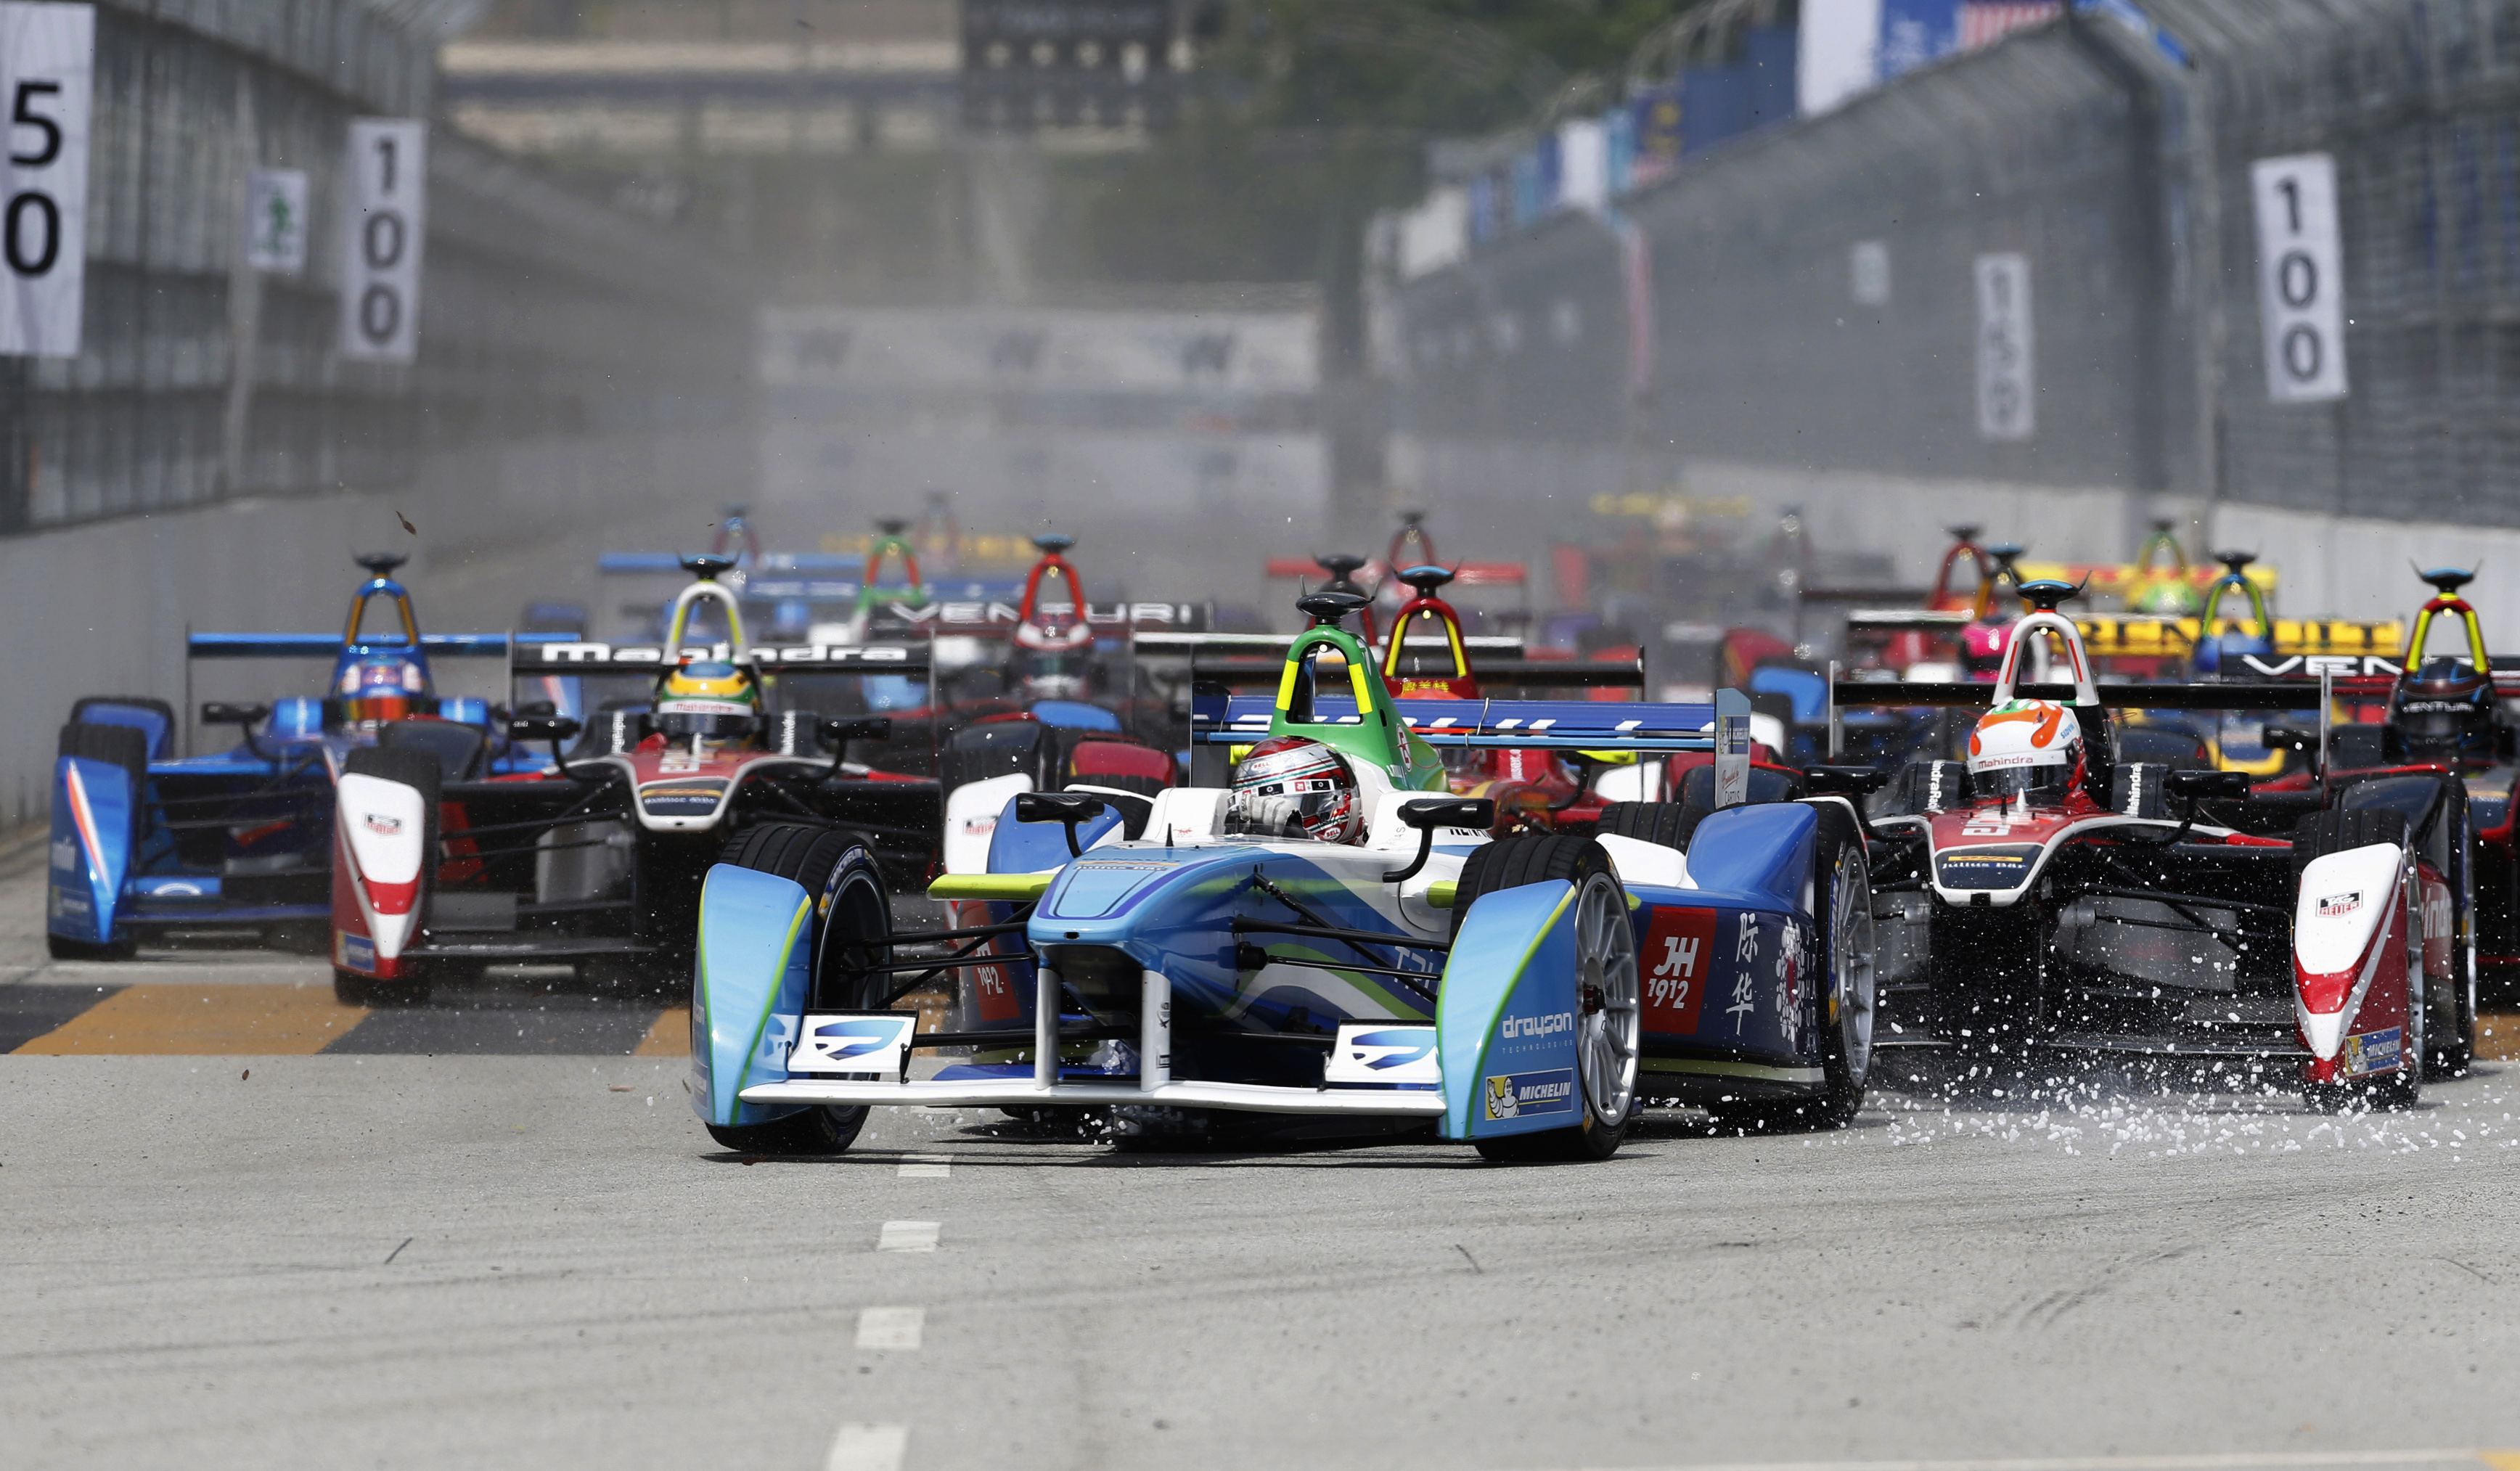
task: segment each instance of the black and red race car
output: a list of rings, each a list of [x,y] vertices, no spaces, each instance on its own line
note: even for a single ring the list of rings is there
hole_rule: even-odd
[[[2080,724],[2087,761],[2077,784],[2059,795],[1977,790],[1963,762],[1931,760],[1905,767],[1871,806],[1884,1045],[1956,1050],[1982,1078],[2037,1084],[2041,1059],[2070,1053],[2138,1059],[2297,1084],[2314,1104],[2411,1101],[2423,1079],[2463,1069],[2474,1042],[2475,1012],[2452,938],[2461,873],[2455,815],[2342,774],[2290,790],[2254,789],[2246,774],[2121,761],[2115,715],[2123,710],[2298,710],[2305,687],[2277,682],[2096,686],[2076,623],[2055,609],[2077,587],[2036,579],[2019,587],[2034,609],[2017,624],[1995,685],[1839,683],[1840,704],[2002,710],[2018,699],[2061,703]],[[2051,639],[2060,685],[2031,685],[2024,655],[2040,639]],[[1879,786],[1886,774],[1825,767],[1811,774],[1820,784]]]
[[[652,690],[666,671],[703,660],[749,687],[762,717],[740,740],[668,737],[636,697],[605,703],[587,725],[554,715],[527,715],[512,723],[512,739],[550,743],[556,759],[549,771],[451,779],[437,752],[394,742],[352,752],[338,786],[332,914],[337,990],[357,1004],[417,1001],[438,980],[475,974],[493,963],[570,963],[601,978],[679,983],[689,970],[700,879],[734,840],[768,821],[806,819],[863,833],[895,883],[922,883],[934,868],[940,825],[936,781],[846,762],[849,742],[883,740],[890,725],[883,717],[828,718],[800,702],[804,689],[855,680],[927,681],[926,651],[911,646],[749,646],[737,594],[714,579],[729,559],[694,557],[687,563],[698,579],[675,600],[663,646],[572,642],[518,646],[511,663],[518,681],[552,675]],[[703,605],[725,620],[728,642],[698,646],[685,643]]]
[[[2413,620],[2406,647],[2395,661],[2371,655],[2314,655],[2254,661],[2304,683],[2317,679],[2327,717],[2316,726],[2269,732],[2269,744],[2290,747],[2295,768],[2267,785],[2284,791],[2321,790],[2343,805],[2399,812],[2451,880],[2449,926],[2471,1015],[2486,1002],[2506,1005],[2520,990],[2520,839],[2513,820],[2520,811],[2520,736],[2505,701],[2520,697],[2520,668],[2490,653],[2478,613],[2462,592],[2476,575],[2468,569],[2445,567],[2420,572],[2434,590]],[[2457,630],[2462,654],[2431,654],[2428,643],[2437,626]],[[2337,722],[2337,711],[2361,718]]]

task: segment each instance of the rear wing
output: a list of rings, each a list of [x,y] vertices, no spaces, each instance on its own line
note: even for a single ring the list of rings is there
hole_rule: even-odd
[[[1391,706],[1416,736],[1436,747],[1592,750],[1659,752],[1718,750],[1719,725],[1737,725],[1738,751],[1747,760],[1749,702],[1735,691],[1721,691],[1715,704],[1659,704],[1537,700],[1395,699]],[[1192,703],[1192,739],[1194,744],[1244,744],[1266,736],[1277,713],[1274,698],[1201,693]],[[1314,702],[1314,724],[1356,724],[1360,719],[1354,701],[1321,693]]]
[[[195,632],[187,636],[187,653],[189,658],[231,659],[267,658],[336,658],[354,646],[382,649],[410,647],[401,639],[346,641],[337,634]],[[423,634],[419,646],[421,653],[440,657],[507,657],[515,650],[570,640],[573,635],[553,632],[525,633]]]
[[[2312,709],[2319,704],[2321,685],[2316,682],[2250,681],[2210,684],[2148,684],[2103,681],[2093,686],[2101,706],[2116,708],[2211,711],[2226,710],[2290,711]],[[1987,706],[1997,687],[1986,683],[1852,681],[1841,679],[1831,684],[1832,702],[1839,708],[1966,708]],[[2079,697],[2074,684],[2025,683],[2014,686],[2013,697],[2074,704]],[[2339,680],[2333,684],[2338,693],[2347,693]]]
[[[746,570],[812,573],[863,573],[864,557],[807,553],[803,554],[768,554],[744,558],[742,564]],[[662,553],[608,553],[599,555],[598,572],[611,575],[687,574],[683,562],[684,554]]]
[[[1274,671],[1293,642],[1293,635],[1269,633],[1215,633],[1186,630],[1178,632],[1141,631],[1132,640],[1140,653],[1188,657],[1204,669],[1212,660],[1200,656],[1205,651],[1226,656],[1238,651],[1272,656]],[[1522,659],[1528,646],[1523,639],[1507,636],[1464,636],[1463,646],[1474,652],[1485,651],[1507,659]]]
[[[740,583],[742,596],[749,600],[856,603],[866,586],[860,577],[770,575],[750,570]],[[917,590],[928,605],[945,602],[1012,602],[1021,598],[1022,581],[968,580],[924,583]],[[909,587],[877,587],[877,608],[914,605],[905,599]]]
[[[658,644],[612,644],[579,639],[518,645],[510,660],[513,675],[523,676],[658,673],[686,659],[733,660],[736,656],[727,645],[688,646],[673,649]],[[810,644],[755,646],[742,657],[765,673],[928,676],[933,661],[925,647],[898,645],[844,646]]]
[[[2097,595],[2121,595],[2145,585],[2167,582],[2181,584],[2201,593],[2229,574],[2216,561],[2200,561],[2183,566],[2150,565],[2139,562],[2087,564],[2024,559],[2015,562],[2013,570],[2016,581],[2051,580],[2075,583]],[[2257,563],[2246,567],[2243,576],[2263,591],[2274,591],[2279,581],[2277,569],[2272,564]]]
[[[1892,607],[1860,607],[1848,611],[1845,626],[1850,634],[1891,634],[1911,632],[1956,634],[1975,621],[1975,615],[1966,610],[1944,610]]]
[[[2077,617],[2088,652],[2096,657],[2184,654],[2209,633],[2197,617],[2134,614],[2104,614]],[[2273,618],[2273,652],[2276,657],[2322,655],[2393,655],[2405,646],[2408,629],[2402,621],[2368,622],[2353,620]],[[2250,619],[2216,618],[2209,636],[2253,638],[2257,631]]]
[[[984,638],[1009,637],[1021,622],[1018,583],[1015,597],[956,599],[922,603],[879,602],[870,611],[869,631],[894,637],[931,635]],[[1129,601],[1101,602],[1089,602],[1084,605],[1086,625],[1100,634],[1116,635],[1151,632],[1196,633],[1207,628],[1214,616],[1207,603]]]
[[[1274,690],[1283,675],[1290,636],[1259,634],[1186,635],[1143,634],[1132,640],[1138,657],[1188,657],[1193,682],[1223,690]],[[1525,642],[1511,637],[1463,637],[1462,646],[1471,658],[1469,676],[1487,687],[1538,690],[1642,689],[1646,682],[1642,655],[1620,661],[1562,659],[1537,660],[1525,657]]]
[[[1530,579],[1527,563],[1503,561],[1463,561],[1453,565],[1455,587],[1527,587]],[[1274,580],[1327,580],[1330,574],[1313,557],[1269,557],[1264,564],[1264,576]],[[1372,585],[1388,582],[1392,570],[1377,558],[1358,568],[1358,575]]]

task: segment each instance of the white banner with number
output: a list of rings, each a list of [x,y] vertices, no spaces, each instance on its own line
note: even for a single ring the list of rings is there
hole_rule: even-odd
[[[307,258],[308,176],[303,170],[258,167],[248,175],[245,223],[248,263],[256,270],[292,276],[302,274]]]
[[[2251,170],[2258,247],[2261,312],[2269,396],[2277,405],[2333,401],[2348,396],[2344,332],[2343,268],[2334,161],[2328,154],[2309,154],[2257,160]]]
[[[2025,256],[2018,253],[1980,254],[1974,263],[1978,308],[1977,354],[1978,425],[1981,437],[1993,441],[2028,440],[2035,434],[2035,359],[2030,270]]]
[[[426,188],[426,124],[420,119],[362,118],[350,123],[342,240],[340,353],[346,359],[408,364],[416,355]]]
[[[85,4],[0,3],[0,103],[7,105],[7,146],[0,158],[0,355],[75,356],[81,345],[91,86],[94,53],[94,12]]]

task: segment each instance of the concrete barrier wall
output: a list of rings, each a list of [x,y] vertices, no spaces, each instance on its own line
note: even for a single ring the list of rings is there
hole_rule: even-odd
[[[2070,488],[1778,468],[1543,442],[1448,440],[1408,442],[1395,449],[1396,477],[1450,524],[1476,527],[1474,542],[1586,541],[1601,527],[1586,513],[1591,497],[1646,484],[1672,486],[1704,498],[1746,497],[1758,521],[1802,506],[1821,553],[1876,552],[1891,556],[1903,580],[1928,581],[1958,522],[1977,524],[1988,542],[2016,541],[2041,559],[2098,560],[2130,555],[2154,515],[2172,515],[2191,553],[2222,547],[2251,549],[2279,574],[2274,607],[2283,614],[2378,619],[2408,617],[2428,594],[2410,567],[2450,564],[2474,568],[2480,577],[2471,594],[2496,647],[2520,650],[2520,530],[2386,519],[2232,503],[2209,511],[2190,499],[2149,496],[2107,487]]]
[[[390,493],[240,501],[0,539],[0,621],[13,640],[0,693],[0,815],[15,823],[44,816],[58,730],[76,697],[94,693],[143,694],[186,702],[185,634],[190,629],[335,631],[360,575],[350,558],[357,551],[407,550],[414,559],[402,572],[426,627],[443,632],[507,628],[534,598],[586,602],[604,616],[594,572],[595,553],[609,548],[700,549],[723,503],[756,482],[753,434],[733,429],[702,434],[527,441],[449,457],[427,466],[417,486]],[[198,665],[191,701],[311,692],[326,668],[299,661]],[[440,684],[486,694],[503,683],[495,664],[443,665]]]

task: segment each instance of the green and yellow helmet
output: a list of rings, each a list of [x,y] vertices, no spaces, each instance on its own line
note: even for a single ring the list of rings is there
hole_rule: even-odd
[[[657,685],[652,727],[672,741],[698,737],[716,742],[747,739],[760,728],[761,702],[758,681],[749,669],[724,661],[691,661],[667,672]]]

